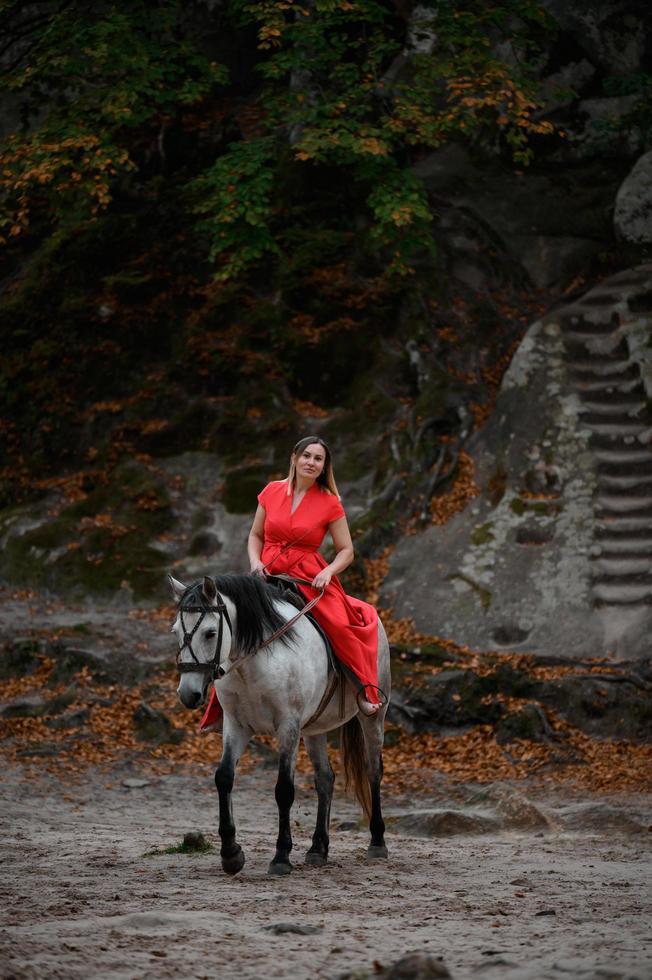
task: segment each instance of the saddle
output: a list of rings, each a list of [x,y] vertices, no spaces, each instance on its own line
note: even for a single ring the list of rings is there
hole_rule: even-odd
[[[307,601],[295,583],[269,575],[267,580],[273,583],[279,591],[283,600],[291,604],[300,611],[307,605]],[[341,670],[343,666],[336,656],[329,638],[321,625],[317,621],[311,612],[304,614],[321,637],[326,647],[329,664],[329,672]]]

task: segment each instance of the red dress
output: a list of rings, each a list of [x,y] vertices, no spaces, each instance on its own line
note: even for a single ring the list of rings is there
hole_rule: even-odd
[[[287,480],[270,482],[257,497],[265,511],[264,542],[261,558],[269,575],[285,573],[295,577],[311,580],[328,564],[318,550],[331,523],[344,516],[344,510],[338,498],[314,483],[292,513],[292,495],[287,495]],[[334,576],[318,603],[312,608],[312,614],[326,632],[337,656],[358,678],[368,700],[378,704],[377,678],[378,615],[372,605],[345,593],[339,580]],[[218,701],[213,687],[208,707],[200,726],[200,730],[215,722],[219,716]],[[319,591],[309,587],[298,586],[305,597],[311,600]]]

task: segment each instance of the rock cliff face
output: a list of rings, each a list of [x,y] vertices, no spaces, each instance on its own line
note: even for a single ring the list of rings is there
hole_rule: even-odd
[[[195,155],[185,134],[171,126],[164,141],[172,171],[155,177],[163,192],[147,190],[150,173],[121,189],[120,206],[68,239],[44,241],[7,275],[0,303],[3,337],[0,403],[0,582],[89,597],[165,598],[165,571],[174,568],[179,577],[246,568],[245,543],[256,494],[266,480],[286,473],[288,448],[305,432],[317,432],[330,441],[359,556],[375,557],[430,495],[438,460],[451,460],[465,441],[476,410],[484,410],[523,327],[555,300],[616,269],[648,260],[652,232],[649,72],[652,26],[645,0],[544,0],[554,23],[537,64],[544,102],[539,117],[556,123],[564,138],[537,141],[531,166],[515,168],[500,142],[478,134],[466,143],[448,142],[432,153],[405,151],[429,198],[437,255],[415,256],[415,275],[391,290],[382,284],[385,254],[363,263],[347,224],[340,229],[329,203],[325,223],[301,230],[288,267],[232,294],[218,296],[201,277],[209,274],[177,185],[182,161]],[[650,392],[644,269],[599,288],[532,327],[509,373],[496,414],[473,444],[483,495],[449,525],[409,539],[398,546],[383,600],[427,628],[482,646],[512,646],[549,650],[638,649],[636,622],[646,623],[650,558],[646,492],[650,485],[649,450],[639,439]],[[437,47],[431,8],[406,6],[398,13],[409,18],[406,47],[387,73],[387,86],[410,84],[410,59]],[[252,91],[253,61],[243,54],[232,75],[246,105]],[[233,35],[203,31],[217,61],[234,48]],[[499,57],[524,60],[498,30],[487,39]],[[0,129],[17,115],[14,102],[5,94]],[[216,122],[210,154],[228,138]],[[205,17],[217,4],[205,4],[187,16]]]
[[[646,9],[643,3],[624,0],[611,0],[592,2],[585,0],[545,0],[543,6],[554,18],[562,30],[568,35],[599,69],[624,74],[638,70],[645,56],[650,24],[644,16]]]
[[[652,265],[645,265],[606,280],[572,304],[559,308],[530,327],[505,376],[492,419],[469,443],[482,493],[448,524],[402,540],[395,550],[381,599],[400,616],[412,616],[418,629],[484,649],[514,649],[565,657],[613,655],[623,659],[648,654],[652,621],[652,468],[650,400],[652,396]]]

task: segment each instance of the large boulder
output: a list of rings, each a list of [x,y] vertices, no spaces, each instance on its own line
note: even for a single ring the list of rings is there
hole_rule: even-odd
[[[451,143],[418,161],[413,172],[438,202],[441,246],[448,256],[452,276],[477,290],[495,281],[497,263],[517,278],[524,273],[537,287],[562,290],[578,273],[585,272],[599,253],[609,248],[613,238],[610,216],[614,198],[623,176],[597,158],[578,165],[560,181],[558,174],[536,172],[507,172],[498,167],[476,165],[462,147]]]
[[[602,160],[631,162],[644,149],[644,135],[639,126],[627,121],[640,99],[640,94],[631,94],[625,96],[593,97],[579,101],[576,112],[567,124],[566,139],[557,154],[558,159],[572,161]]]
[[[623,659],[649,654],[652,619],[652,469],[650,399],[652,392],[652,349],[649,344],[652,303],[652,265],[646,265],[607,280],[575,302],[554,312],[531,326],[506,373],[492,418],[468,443],[481,493],[449,522],[403,539],[395,549],[380,600],[399,616],[411,617],[419,630],[481,649],[519,649],[542,655],[568,657],[616,655]]]
[[[617,194],[614,213],[614,224],[616,233],[622,240],[636,244],[652,244],[652,151],[649,151],[638,160],[622,184]]]
[[[580,60],[569,62],[542,80],[541,85],[541,92],[544,102],[544,112],[550,113],[571,105],[578,95],[593,79],[596,73],[595,67],[585,58],[581,58]]]
[[[597,65],[602,71],[619,75],[632,74],[642,69],[650,31],[647,4],[642,0],[635,2],[631,0],[544,0],[543,6],[553,17],[561,28],[582,50],[593,64]]]

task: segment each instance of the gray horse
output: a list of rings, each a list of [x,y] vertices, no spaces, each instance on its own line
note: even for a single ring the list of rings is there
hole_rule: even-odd
[[[299,741],[302,736],[314,768],[318,803],[317,822],[305,863],[317,866],[326,864],[329,845],[329,825],[334,776],[327,754],[327,732],[342,727],[341,746],[346,776],[369,819],[371,839],[367,854],[370,859],[387,858],[380,798],[385,704],[375,716],[368,717],[359,712],[354,685],[340,676],[344,691],[335,691],[325,641],[307,618],[301,617],[281,637],[273,638],[298,612],[275,586],[252,575],[223,575],[186,586],[168,576],[179,608],[172,630],[178,638],[179,698],[186,708],[196,709],[205,703],[210,682],[214,682],[224,712],[222,757],[214,776],[219,798],[219,827],[222,867],[230,875],[241,871],[246,857],[237,841],[231,799],[236,766],[252,735],[273,735],[278,739],[279,767],[275,793],[279,814],[279,834],[269,874],[287,874],[292,870],[290,812],[294,797],[294,772]],[[390,685],[389,644],[383,627],[379,620],[379,687],[389,695]],[[329,689],[334,695],[324,707]]]

